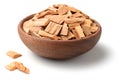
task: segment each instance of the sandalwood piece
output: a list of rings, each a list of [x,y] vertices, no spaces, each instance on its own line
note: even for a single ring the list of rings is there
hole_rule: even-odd
[[[23,30],[27,33],[29,34],[30,28],[32,24],[33,26],[33,24],[32,20],[27,20],[29,21],[25,21],[23,25]]]
[[[90,28],[85,26],[83,27],[82,27],[85,35],[87,36],[91,34]]]
[[[67,36],[61,36],[62,40],[69,40],[75,38],[75,37],[72,32],[69,31]]]
[[[62,27],[62,25],[58,25],[58,26],[55,32],[54,31],[54,35],[56,35],[56,37],[59,33]]]
[[[90,19],[89,16],[82,12],[81,11],[82,16],[80,17],[83,17],[87,19]]]
[[[51,21],[49,19],[45,18],[42,18],[38,19],[34,21],[33,22],[33,26],[37,27],[44,26],[49,25],[47,24]]]
[[[92,22],[93,24],[92,20],[88,19],[85,19],[84,23],[80,25],[82,26],[85,27],[83,26],[90,27],[91,27]]]
[[[66,23],[64,23],[61,31],[60,35],[64,35],[64,36],[68,35],[68,27]]]
[[[52,14],[53,15],[57,15],[58,13],[58,11],[55,11],[49,10],[47,11],[49,15]]]
[[[54,15],[58,14],[58,10],[54,7],[48,7],[48,13]]]
[[[83,23],[85,19],[83,18],[76,18],[72,17],[74,18],[69,18],[65,19],[65,22],[68,24],[75,23],[80,22],[78,23]]]
[[[77,12],[73,14],[72,17],[79,17],[84,16],[79,12]]]
[[[72,30],[76,28],[75,27],[80,25],[80,23],[70,23],[72,24],[68,24],[70,29]]]
[[[68,17],[65,15],[52,15],[50,18],[50,20],[56,23],[60,24],[64,23],[62,22]]]
[[[45,15],[45,17],[43,18],[52,19],[53,17],[53,15]]]
[[[84,34],[83,32],[83,28],[82,30],[81,26],[77,26],[76,25],[75,30],[77,34],[79,39],[86,36]]]
[[[71,17],[72,15],[71,11],[68,11],[66,15],[67,17]]]
[[[56,24],[58,23],[50,22],[46,28],[45,27],[45,31],[54,35],[58,35],[59,31],[60,32],[62,25]]]
[[[66,5],[60,5],[58,9],[58,14],[61,15],[66,14],[68,10]]]
[[[76,12],[80,11],[75,8],[70,6],[66,8],[68,9],[67,10],[72,12]]]
[[[38,30],[43,30],[43,28],[41,27],[31,27],[29,28],[30,34],[33,33],[38,33],[40,31]]]
[[[11,71],[13,71],[17,69],[16,64],[16,62],[13,62],[5,66],[5,68]]]
[[[16,62],[16,68],[21,71],[28,74],[30,73],[30,70],[26,67],[22,64],[24,63],[18,62]]]
[[[50,22],[46,28],[45,29],[46,32],[50,32],[51,28],[52,30],[53,25],[55,25],[55,23],[54,22]]]
[[[29,33],[30,31],[35,31],[35,32],[42,28],[40,28],[41,26],[46,26],[51,21],[48,19],[47,18],[41,18],[41,19],[38,19],[33,21],[31,20],[24,22],[24,24],[23,24],[23,29],[26,33]],[[34,27],[36,27],[34,28]],[[35,29],[35,28],[37,28]]]
[[[62,4],[54,4],[53,7],[58,9],[61,5],[64,5]]]
[[[98,27],[94,26],[90,28],[90,31],[93,33],[97,31],[98,29]]]
[[[57,8],[53,7],[55,6],[52,6],[48,7],[48,10],[55,11],[57,11]]]
[[[43,17],[49,13],[45,10],[42,11],[36,14],[33,18],[34,19],[38,18],[36,19],[38,19],[42,17]]]
[[[72,32],[75,37],[75,39],[79,39],[77,34],[74,28],[73,30],[72,28]]]
[[[10,57],[15,59],[16,58],[21,57],[19,56],[23,56],[21,54],[14,51],[8,51],[6,54]]]
[[[39,34],[35,32],[31,32],[30,35],[37,37],[42,38]],[[38,32],[39,32],[39,31],[38,30]]]
[[[48,33],[42,30],[41,30],[37,33],[40,35],[44,37],[45,37],[55,40],[61,39],[59,37]]]
[[[31,20],[35,20],[39,18],[39,13],[36,13]]]
[[[81,28],[80,23],[72,23],[74,24],[69,24],[69,27],[73,32],[76,38],[76,39],[80,39],[81,37],[85,37],[85,35],[84,35],[82,27]]]
[[[23,67],[23,63],[19,62],[16,62],[16,65],[17,69],[21,70],[22,71],[26,70],[25,69],[25,67]]]
[[[90,31],[93,33],[97,31],[98,29],[98,27],[96,23],[93,23],[91,27],[90,26]]]

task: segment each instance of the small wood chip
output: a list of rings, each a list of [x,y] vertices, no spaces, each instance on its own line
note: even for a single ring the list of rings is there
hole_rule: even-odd
[[[60,24],[64,23],[62,22],[68,17],[65,15],[52,15],[50,18],[50,20],[56,23]]]
[[[47,24],[51,21],[49,19],[45,18],[41,18],[39,19],[38,19],[34,21],[33,22],[33,27],[36,26],[37,27],[44,26],[49,25]]]
[[[67,36],[61,36],[62,40],[69,40],[75,38],[74,34],[73,33],[69,31]]]
[[[55,40],[59,40],[60,38],[59,37],[46,32],[42,30],[41,29],[38,33],[39,35],[45,37]]]
[[[58,9],[61,5],[61,4],[53,4],[53,7]],[[62,4],[62,5],[63,5],[64,4]]]
[[[85,19],[83,18],[68,18],[64,20],[66,21],[65,22],[68,24],[75,23],[80,22],[78,23],[83,23]]]
[[[56,23],[52,22],[51,21],[45,29],[45,31],[53,34],[53,32],[51,32],[51,28],[52,29],[55,24],[56,26]]]
[[[27,33],[29,34],[30,30],[30,28],[33,24],[32,20],[27,20],[29,21],[25,21],[23,25],[23,30]]]
[[[71,17],[72,15],[71,11],[68,11],[66,15],[67,17]]]
[[[16,64],[16,62],[13,62],[5,66],[5,68],[11,71],[13,71],[17,69]]]
[[[56,31],[55,30],[54,35],[56,35],[56,36],[60,33],[62,26],[63,25],[58,25]]]
[[[27,67],[23,65],[24,64],[20,62],[16,62],[16,68],[21,71],[28,74],[30,73],[30,71]]]
[[[30,34],[33,33],[38,33],[40,31],[38,30],[43,30],[43,28],[41,27],[31,27],[29,28]]]
[[[70,25],[69,23],[69,27],[71,30],[75,29],[75,27],[80,25],[80,23],[71,23]]]
[[[54,35],[58,35],[59,31],[60,32],[62,25],[56,24],[58,23],[50,22],[46,28],[45,31]]]
[[[61,31],[60,35],[64,35],[64,36],[68,35],[68,27],[66,23],[64,23]]]
[[[92,22],[93,24],[92,20],[88,19],[85,19],[84,23],[80,25],[87,27],[91,27]]]
[[[22,56],[21,54],[14,51],[8,51],[6,54],[10,57],[14,59],[19,57]]]
[[[75,39],[79,39],[79,38],[76,31],[74,30],[76,29],[72,29],[72,33],[74,34],[75,38]]]
[[[52,6],[48,7],[48,10],[55,11],[57,11],[57,8],[53,7],[55,6]]]
[[[70,6],[67,8],[69,10],[67,11],[76,12],[80,11],[75,8]]]
[[[31,32],[30,35],[41,38],[43,38],[38,34],[39,30],[36,34],[36,32]]]
[[[76,25],[75,30],[77,34],[79,39],[86,36],[84,34],[83,32],[83,28],[82,30],[81,26],[77,26]]]
[[[97,31],[98,29],[98,27],[96,23],[93,23],[91,27],[90,26],[90,31],[93,33]]]
[[[45,16],[45,15],[49,13],[45,10],[42,11],[36,14],[33,18],[34,19],[38,18],[36,19],[38,19]]]
[[[33,21],[31,20],[24,22],[24,24],[23,24],[23,29],[26,33],[29,33],[30,31],[38,31],[39,29],[41,29],[40,27],[42,26],[46,26],[50,21],[49,19],[45,18],[38,19]],[[36,27],[34,28],[34,27]],[[36,28],[36,29],[35,29]]]
[[[58,10],[54,7],[48,7],[48,14],[50,14],[54,15],[58,14]]]
[[[77,12],[73,14],[72,17],[80,17],[84,15],[79,12]]]
[[[66,14],[68,10],[66,5],[60,5],[58,9],[58,14],[61,15]]]
[[[85,26],[82,27],[85,35],[87,36],[91,34],[90,28]]]
[[[53,15],[45,15],[45,17],[43,18],[52,19],[53,17]]]

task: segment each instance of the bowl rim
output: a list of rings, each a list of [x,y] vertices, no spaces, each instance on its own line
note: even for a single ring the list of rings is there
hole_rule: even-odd
[[[74,42],[79,41],[86,40],[93,37],[98,34],[99,34],[99,31],[101,35],[102,29],[101,25],[96,21],[97,20],[92,19],[96,24],[97,22],[98,28],[98,29],[95,33],[88,36],[84,37],[80,39],[66,40],[55,40],[45,39],[33,36],[30,35],[26,33],[23,29],[23,23],[28,20],[32,18],[34,15],[35,14],[30,14],[32,15],[29,15],[24,18],[19,22],[18,27],[18,32],[20,29],[21,32],[27,36],[28,36],[35,39],[43,41],[56,42]]]

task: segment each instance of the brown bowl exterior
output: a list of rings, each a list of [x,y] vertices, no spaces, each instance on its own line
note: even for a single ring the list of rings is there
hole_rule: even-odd
[[[31,19],[34,16],[32,15],[29,16],[25,18],[19,23],[18,28],[18,32],[20,37],[23,42],[30,50],[39,55],[45,57],[53,59],[66,59],[71,58],[75,56],[77,56],[84,53],[88,51],[95,46],[99,39],[101,34],[101,27],[98,22],[99,27],[98,31],[92,35],[91,35],[80,40],[69,40],[65,41],[61,40],[51,40],[43,39],[29,35],[23,31],[23,23],[27,20]]]

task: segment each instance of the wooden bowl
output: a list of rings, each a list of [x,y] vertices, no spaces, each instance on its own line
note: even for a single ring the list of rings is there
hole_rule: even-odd
[[[36,54],[37,54],[44,57],[54,59],[66,59],[74,57],[82,54],[88,51],[96,45],[96,44],[100,38],[101,32],[101,27],[99,23],[97,22],[96,22],[99,26],[98,31],[97,29],[96,33],[93,34],[82,39],[78,40],[52,40],[43,39],[36,37],[30,35],[24,32],[23,27],[23,23],[27,20],[31,19],[33,17],[33,13],[32,15],[28,16],[22,20],[21,21],[18,26],[18,32],[20,37],[23,42],[30,50]]]

